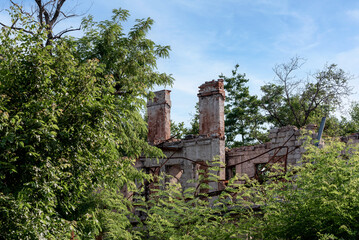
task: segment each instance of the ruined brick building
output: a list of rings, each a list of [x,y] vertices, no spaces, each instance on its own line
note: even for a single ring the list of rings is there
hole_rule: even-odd
[[[184,188],[195,185],[192,183],[188,183],[187,180],[198,178],[198,170],[206,168],[206,161],[211,160],[215,157],[219,157],[219,161],[225,163],[224,119],[224,105],[225,95],[223,85],[223,81],[211,81],[200,86],[199,97],[200,120],[199,132],[199,136],[188,136],[183,139],[175,139],[171,138],[170,125],[170,111],[171,107],[170,94],[169,90],[156,91],[154,99],[148,101],[147,107],[148,117],[148,141],[152,144],[160,148],[168,158],[159,160],[146,158],[140,158],[135,165],[139,168],[143,169],[148,173],[154,173],[160,171],[164,171],[168,174],[174,176],[170,181],[180,182]],[[223,168],[217,173],[220,177],[220,180],[225,181],[225,168]],[[222,188],[216,183],[210,183],[213,189],[217,190]]]
[[[263,171],[263,166],[269,162],[281,162],[286,168],[288,164],[297,164],[304,150],[301,146],[303,142],[299,138],[302,132],[293,126],[289,126],[277,129],[272,129],[269,136],[270,142],[263,144],[242,147],[230,149],[225,149],[224,107],[225,97],[224,84],[222,78],[217,81],[212,81],[206,82],[200,86],[198,95],[199,101],[199,135],[193,136],[194,135],[187,136],[183,139],[175,139],[171,137],[170,124],[170,113],[171,109],[170,90],[156,91],[154,99],[148,101],[147,107],[148,115],[148,140],[151,144],[160,148],[167,157],[166,159],[159,159],[141,158],[137,160],[136,167],[150,173],[158,174],[160,172],[165,172],[173,177],[168,181],[179,182],[185,188],[192,186],[193,188],[196,183],[188,183],[188,179],[198,179],[198,170],[207,168],[205,162],[217,157],[219,161],[223,163],[223,167],[216,173],[219,177],[219,182],[215,182],[209,183],[213,191],[222,190],[225,186],[227,180],[231,178],[234,174],[246,174],[251,178],[259,178]],[[312,137],[316,137],[316,126],[310,125],[306,128],[311,131]],[[355,141],[359,142],[358,137],[354,135]]]

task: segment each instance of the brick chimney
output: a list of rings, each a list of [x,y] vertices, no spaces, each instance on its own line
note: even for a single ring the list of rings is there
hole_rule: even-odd
[[[148,142],[152,144],[157,144],[163,141],[170,139],[171,135],[170,126],[170,108],[171,110],[170,90],[162,90],[160,91],[154,92],[155,96],[153,99],[148,99],[147,105],[148,121]]]
[[[199,87],[199,91],[198,95],[199,99],[199,134],[202,135],[217,136],[224,140],[224,105],[225,95],[223,79],[220,79],[217,81],[214,80],[206,82]]]

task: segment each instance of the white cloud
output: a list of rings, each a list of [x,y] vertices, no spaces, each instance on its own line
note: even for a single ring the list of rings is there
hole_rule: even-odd
[[[359,9],[353,9],[355,10],[350,10],[346,12],[347,16],[348,16],[352,19],[359,22]]]
[[[315,21],[312,17],[300,13],[294,12],[286,12],[287,17],[291,23],[283,23],[287,26],[283,28],[283,33],[279,35],[274,43],[274,45],[276,48],[284,53],[288,53],[292,55],[304,52],[309,50],[319,45],[320,41],[317,35],[318,33],[318,28]],[[282,13],[283,15],[286,13]]]
[[[358,69],[359,63],[359,57],[358,59],[359,53],[359,47],[357,47],[347,51],[341,52],[336,55],[335,60],[338,65],[345,70],[349,71],[359,77],[359,67]]]

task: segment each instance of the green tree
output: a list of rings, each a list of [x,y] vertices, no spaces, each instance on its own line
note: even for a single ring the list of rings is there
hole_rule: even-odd
[[[255,95],[250,95],[248,86],[245,85],[250,81],[246,78],[245,74],[238,73],[239,64],[232,71],[232,76],[227,77],[222,74],[219,77],[224,79],[224,87],[226,91],[225,120],[225,124],[226,144],[231,147],[241,146],[250,144],[263,140],[263,135],[261,132],[261,126],[264,122],[259,110],[260,102]]]
[[[171,120],[171,135],[173,138],[180,139],[184,137],[187,133],[188,129],[184,126],[184,122],[181,122],[177,123]]]
[[[353,102],[352,101],[351,106],[349,113],[352,121],[358,124],[359,122],[359,102]]]
[[[134,159],[143,154],[149,156],[161,156],[161,151],[150,146],[142,137],[147,130],[146,124],[141,116],[140,111],[145,105],[144,99],[154,85],[172,84],[172,79],[169,75],[156,72],[156,58],[168,56],[169,47],[157,45],[145,36],[153,23],[151,19],[138,20],[135,26],[127,33],[123,32],[121,24],[129,15],[127,10],[114,10],[113,19],[97,23],[90,18],[84,20],[84,37],[79,39],[67,38],[52,38],[48,44],[52,29],[33,18],[15,3],[9,11],[11,18],[10,27],[2,27],[0,38],[0,137],[0,239],[39,239],[70,238],[71,231],[82,239],[93,239],[101,230],[105,232],[114,230],[109,223],[120,218],[116,226],[120,238],[131,238],[126,230],[130,225],[129,219],[131,204],[117,193],[125,184],[130,191],[134,186],[134,179],[141,180],[145,176],[133,167]],[[113,216],[112,209],[122,213]],[[49,5],[56,3],[49,1]]]
[[[294,74],[304,64],[304,60],[298,57],[294,57],[287,63],[276,65],[273,70],[277,78],[277,84],[272,83],[262,86],[263,97],[261,99],[261,106],[265,111],[269,122],[278,127],[289,125],[293,125],[299,128],[311,123],[320,123],[320,119],[324,116],[330,116],[340,104],[344,98],[350,95],[352,89],[349,85],[350,76],[334,64],[325,66],[324,69],[314,74],[307,76],[307,80],[298,79]]]

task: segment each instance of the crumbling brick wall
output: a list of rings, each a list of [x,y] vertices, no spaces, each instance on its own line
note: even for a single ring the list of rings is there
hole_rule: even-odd
[[[200,169],[203,163],[212,159],[218,156],[225,155],[224,145],[224,141],[217,137],[198,136],[193,138],[167,141],[162,143],[158,146],[169,159],[155,159],[142,157],[137,160],[136,167],[140,169],[159,169],[159,171],[173,176],[173,179],[167,177],[167,181],[172,182],[180,183],[183,188],[196,187],[196,183],[187,181],[192,179],[194,180],[198,179],[198,169]],[[220,188],[217,183],[209,183],[214,192]],[[215,174],[221,175],[220,171]],[[223,170],[223,179],[224,177],[224,168]]]
[[[231,149],[227,151],[226,156],[228,179],[233,175],[234,169],[237,174],[247,174],[250,178],[255,177],[256,171],[261,165],[270,162],[276,162],[281,163],[285,167],[289,165],[295,165],[299,163],[302,155],[305,151],[302,146],[305,140],[302,135],[310,136],[313,140],[317,137],[317,133],[315,131],[317,127],[316,125],[309,125],[304,129],[299,129],[294,126],[288,126],[280,128],[271,129],[269,134],[270,142],[265,144],[261,144],[252,146],[247,146]]]
[[[235,175],[233,174],[247,174],[250,178],[254,177],[255,173],[256,165],[268,162],[270,156],[268,150],[272,149],[271,148],[271,143],[262,144],[253,146],[245,146],[231,149],[226,152],[227,172],[227,178],[229,179]]]

